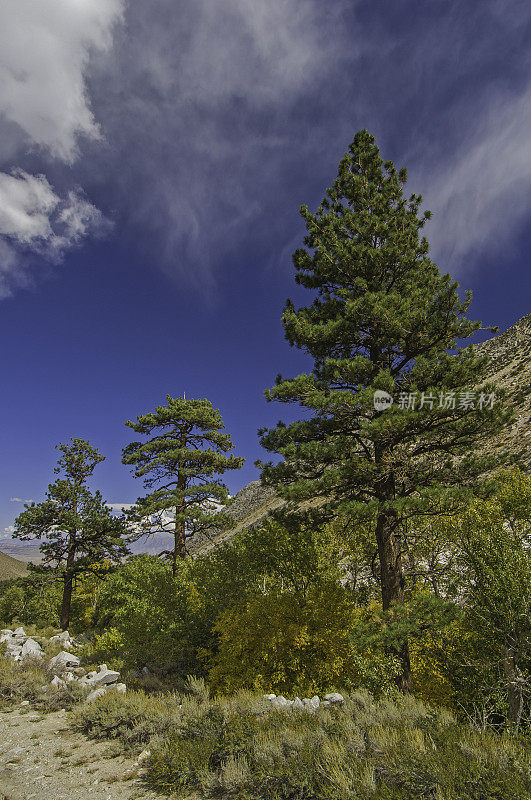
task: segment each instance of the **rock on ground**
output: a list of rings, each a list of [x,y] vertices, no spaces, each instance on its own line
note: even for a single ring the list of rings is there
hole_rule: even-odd
[[[75,667],[79,667],[80,663],[80,659],[76,656],[66,651],[62,651],[52,658],[49,663],[50,669],[54,671],[55,674],[59,674],[64,671],[67,671],[67,668]]]

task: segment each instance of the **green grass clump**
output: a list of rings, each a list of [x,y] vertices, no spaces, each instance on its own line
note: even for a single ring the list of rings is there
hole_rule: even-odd
[[[265,710],[261,700],[239,696],[230,700],[222,698],[200,705],[194,714],[183,714],[180,723],[169,728],[161,741],[153,747],[148,764],[149,780],[154,789],[185,799],[194,793],[203,798],[232,797],[242,800],[403,800],[426,798],[441,800],[525,800],[531,798],[530,753],[524,742],[507,736],[479,732],[457,722],[446,711],[433,709],[411,698],[376,702],[367,694],[359,693],[351,696],[343,706],[324,708],[315,713]]]

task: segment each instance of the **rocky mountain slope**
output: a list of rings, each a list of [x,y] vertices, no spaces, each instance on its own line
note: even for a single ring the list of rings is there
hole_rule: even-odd
[[[489,362],[484,378],[505,390],[507,394],[506,402],[511,404],[515,410],[515,419],[513,425],[505,430],[500,436],[489,445],[489,449],[495,452],[505,450],[519,457],[523,465],[531,468],[531,314],[528,314],[504,332],[477,346],[478,352],[489,357]]]
[[[244,487],[235,495],[233,503],[227,511],[233,518],[235,522],[235,527],[227,531],[220,531],[212,530],[192,538],[189,544],[189,551],[193,554],[205,553],[226,541],[230,540],[235,534],[243,529],[251,526],[262,519],[275,509],[282,505],[284,501],[277,497],[271,488],[262,486],[259,481],[253,481]]]

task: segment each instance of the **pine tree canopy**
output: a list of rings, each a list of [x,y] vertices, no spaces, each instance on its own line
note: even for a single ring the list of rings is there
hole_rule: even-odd
[[[62,476],[48,486],[45,500],[40,503],[29,503],[15,521],[15,536],[23,540],[42,540],[40,548],[44,558],[44,563],[59,567],[66,565],[71,544],[70,537],[75,535],[75,557],[70,567],[72,574],[80,574],[95,567],[104,559],[117,560],[128,553],[123,535],[128,533],[123,519],[114,515],[98,490],[92,492],[85,483],[93,472],[96,465],[104,460],[103,456],[85,440],[74,438],[70,443],[57,445],[62,455],[54,469],[55,473]]]
[[[220,412],[206,399],[173,398],[167,395],[167,405],[157,407],[154,412],[141,415],[134,421],[125,423],[137,433],[149,438],[144,442],[132,442],[123,450],[123,463],[133,466],[135,476],[143,479],[145,487],[152,490],[148,495],[138,500],[133,512],[133,519],[143,521],[151,532],[158,530],[177,533],[175,552],[184,557],[184,539],[205,527],[230,525],[233,521],[225,512],[215,510],[219,505],[226,506],[229,501],[228,490],[219,477],[224,472],[241,468],[245,459],[231,455],[233,447],[230,435],[225,432]]]
[[[494,407],[471,401],[467,392],[475,390],[484,362],[470,347],[455,351],[456,346],[482,327],[466,317],[472,297],[459,298],[457,283],[430,261],[428,240],[421,234],[431,212],[420,213],[422,199],[420,195],[403,196],[407,173],[382,160],[372,135],[360,130],[339,165],[338,176],[314,214],[305,206],[300,210],[307,226],[306,244],[293,255],[296,282],[314,293],[313,304],[296,309],[288,299],[282,319],[287,341],[313,358],[313,371],[285,381],[279,376],[276,386],[265,393],[268,400],[299,405],[305,412],[302,420],[260,432],[263,447],[284,457],[280,464],[262,463],[264,481],[275,485],[282,496],[295,501],[320,496],[339,502],[343,510],[372,514],[384,505],[403,517],[438,507],[442,486],[447,494],[489,467],[489,459],[477,451],[476,443],[500,429],[510,416],[496,387],[482,387],[483,396],[496,393]],[[376,390],[385,391],[396,400],[388,409],[376,410],[372,402]],[[406,408],[405,397],[416,396],[416,408]],[[387,479],[393,484],[384,492],[379,491]]]

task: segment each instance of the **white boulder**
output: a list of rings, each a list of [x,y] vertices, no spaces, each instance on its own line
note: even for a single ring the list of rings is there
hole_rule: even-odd
[[[22,646],[12,639],[6,643],[6,656],[12,660],[17,661],[21,661]]]
[[[331,704],[339,703],[343,703],[344,701],[344,697],[339,693],[335,692],[333,693],[328,693],[326,694],[324,699],[330,703]]]
[[[122,694],[126,694],[126,685],[122,683],[116,683],[112,684],[108,684],[100,686],[89,693],[86,699],[86,702],[91,702],[106,694],[111,691],[116,692]]]
[[[51,682],[51,685],[58,689],[61,688],[66,688],[66,682],[57,676],[54,676],[54,677]]]
[[[106,687],[100,687],[90,692],[86,699],[86,702],[90,703],[97,699],[105,694],[107,690]]]
[[[42,658],[44,655],[42,648],[33,638],[27,638],[22,647],[21,654],[21,659],[30,658]]]
[[[80,658],[64,650],[50,660],[49,666],[56,674],[64,671],[70,667],[78,667],[80,663]]]
[[[62,632],[51,637],[49,641],[61,644],[62,647],[68,649],[72,648],[74,645],[68,630]]]
[[[278,708],[285,708],[289,706],[291,702],[287,700],[283,695],[280,695],[275,697],[271,700],[273,707]]]
[[[116,671],[108,669],[106,663],[99,666],[97,671],[88,673],[80,681],[82,684],[94,686],[101,686],[116,683],[120,677],[120,673]]]

